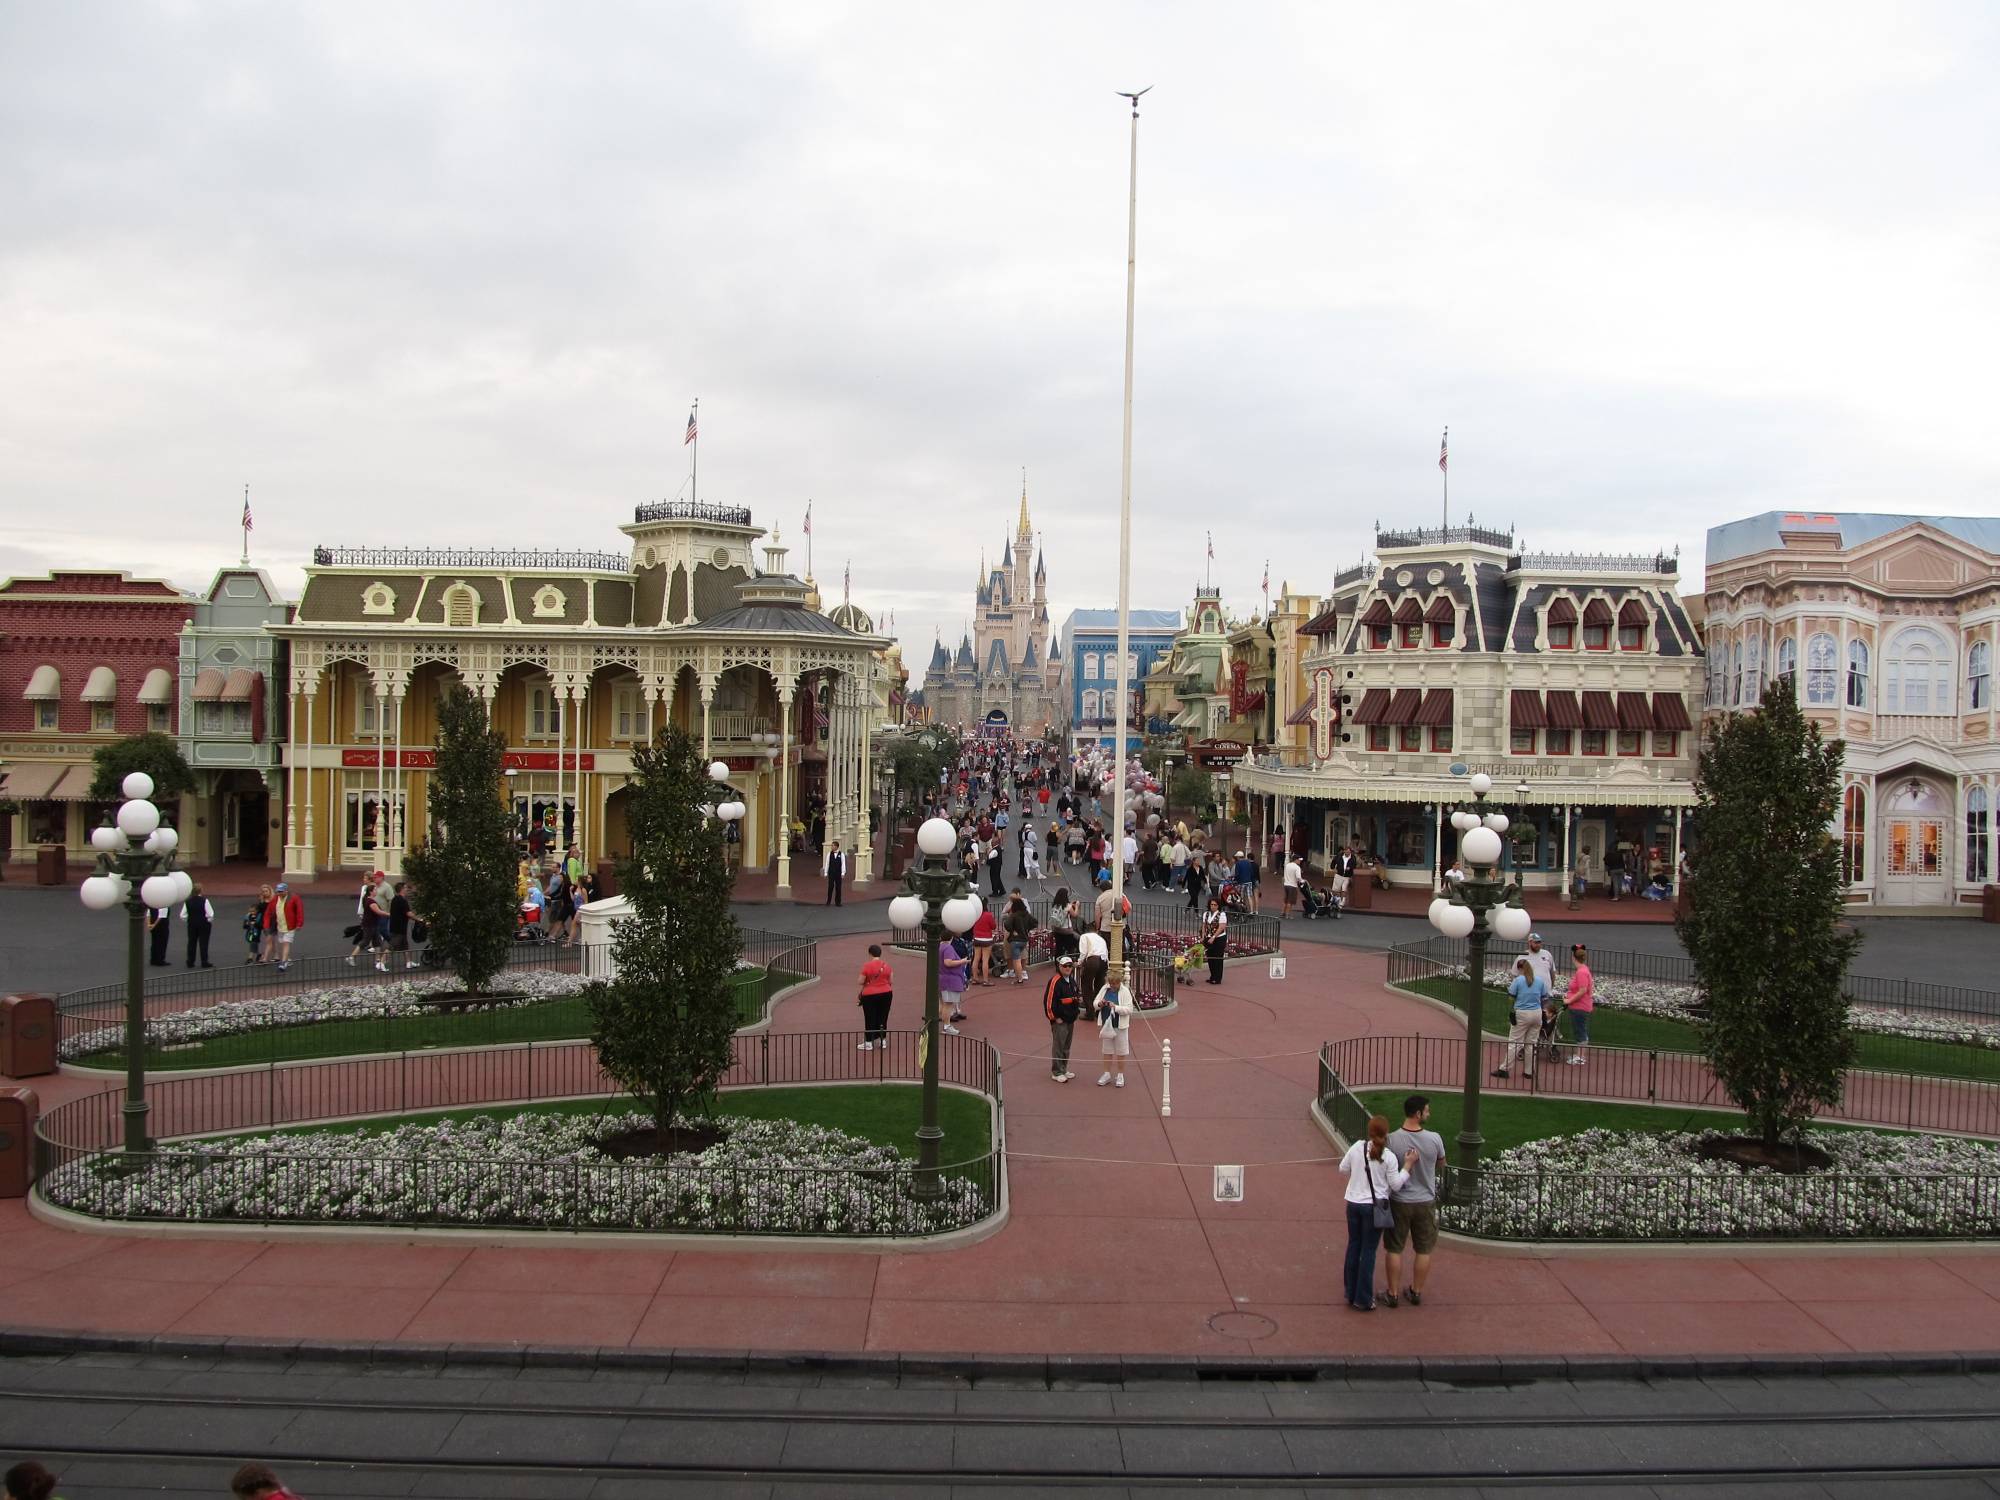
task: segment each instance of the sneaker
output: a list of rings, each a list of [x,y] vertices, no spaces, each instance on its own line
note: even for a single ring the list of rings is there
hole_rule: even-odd
[[[1125,1086],[1125,1077],[1122,1073],[1117,1075],[1114,1080],[1115,1087],[1122,1088]]]
[[[1422,1306],[1422,1295],[1416,1288],[1411,1288],[1404,1294],[1412,1307]]]
[[[290,961],[279,961],[276,966],[277,971],[282,973],[290,967]]]
[[[1390,1308],[1396,1308],[1399,1304],[1399,1294],[1392,1291],[1384,1291],[1379,1298],[1380,1302]]]
[[[950,1022],[954,1024],[966,1020],[965,1014],[961,1011],[955,1011],[949,1018]]]
[[[1063,1082],[1069,1081],[1075,1078],[1075,1073],[1066,1070],[1062,1075]]]
[[[943,1033],[954,1035],[959,1035],[958,1027],[948,1022],[940,1026]]]
[[[381,972],[387,972],[389,966],[384,962],[378,961],[374,966],[376,971]]]
[[[863,1043],[859,1044],[857,1050],[864,1051],[872,1051],[874,1048],[874,1043],[865,1040]]]
[[[356,956],[350,953],[345,959],[346,964],[351,967],[355,965],[356,961]]]
[[[1112,1082],[1112,1075],[1108,1070],[1101,1075],[1097,1081],[1098,1086],[1104,1086]]]
[[[1497,1078],[1506,1078],[1510,1076],[1508,1068],[1503,1068],[1492,1071],[1491,1076]]]

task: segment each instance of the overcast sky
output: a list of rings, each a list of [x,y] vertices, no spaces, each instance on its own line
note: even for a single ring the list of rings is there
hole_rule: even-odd
[[[197,585],[236,554],[242,484],[252,485],[255,557],[290,589],[314,543],[618,547],[633,503],[686,493],[688,404],[701,396],[701,497],[746,505],[793,543],[813,497],[816,572],[831,603],[850,556],[856,601],[895,620],[914,662],[967,619],[978,563],[1012,528],[1023,465],[1049,560],[1054,613],[1115,602],[1128,116],[1113,90],[1150,84],[1141,136],[1133,605],[1184,604],[1215,532],[1216,578],[1239,611],[1257,608],[1260,572],[1318,591],[1369,549],[1373,523],[1437,523],[1439,429],[1450,423],[1452,519],[1509,524],[1535,549],[1679,547],[1692,589],[1709,524],[1788,507],[1992,513],[2000,496],[1993,355],[2000,314],[2000,8],[1991,4],[1063,5],[772,5],[345,4],[10,4],[0,15],[0,573],[107,564]]]

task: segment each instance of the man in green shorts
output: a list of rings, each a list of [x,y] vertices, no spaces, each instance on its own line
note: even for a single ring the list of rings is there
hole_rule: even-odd
[[[1441,1135],[1426,1128],[1430,1105],[1427,1096],[1413,1094],[1405,1099],[1403,1126],[1388,1135],[1388,1150],[1399,1159],[1412,1152],[1415,1158],[1405,1185],[1391,1193],[1392,1226],[1385,1231],[1383,1245],[1388,1288],[1383,1300],[1391,1308],[1398,1306],[1405,1244],[1414,1244],[1414,1272],[1407,1295],[1410,1306],[1421,1306],[1438,1234],[1436,1207],[1437,1170],[1446,1152]]]

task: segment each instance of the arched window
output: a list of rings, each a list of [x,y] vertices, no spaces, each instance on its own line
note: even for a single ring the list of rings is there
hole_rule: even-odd
[[[1795,637],[1785,636],[1778,641],[1776,649],[1775,676],[1785,683],[1788,691],[1796,694],[1797,645]]]
[[[1834,705],[1838,695],[1838,647],[1835,637],[1826,633],[1815,633],[1807,641],[1806,702],[1810,705]]]
[[[1761,702],[1764,677],[1764,640],[1761,629],[1748,637],[1747,654],[1743,682],[1743,697],[1741,701],[1753,707]]]
[[[1082,696],[1082,717],[1087,721],[1095,720],[1098,716],[1099,710],[1099,693],[1095,690],[1086,690]]]
[[[1728,700],[1730,704],[1739,704],[1742,700],[1743,674],[1743,643],[1739,640],[1731,647],[1731,662]]]
[[[1968,654],[1968,708],[1972,710],[1982,710],[1990,707],[1990,646],[1982,640],[1973,644]]]
[[[1967,793],[1965,805],[1966,880],[1983,883],[1989,879],[1990,855],[1988,839],[1989,817],[1988,793],[1983,786],[1973,785]]]
[[[1867,793],[1861,785],[1852,785],[1845,792],[1843,814],[1843,880],[1851,886],[1866,879],[1866,843]]]
[[[479,599],[474,590],[464,583],[459,583],[446,590],[444,597],[445,623],[450,627],[471,627],[477,623]]]
[[[1705,657],[1705,703],[1709,706],[1717,706],[1720,701],[1720,690],[1719,679],[1721,670],[1719,659],[1724,653],[1724,649],[1719,642],[1711,642],[1709,651]]]
[[[1647,616],[1645,608],[1637,599],[1628,599],[1620,608],[1617,619],[1617,627],[1619,650],[1638,651],[1645,648],[1647,627]]]
[[[1885,657],[1885,711],[1892,714],[1927,715],[1948,714],[1953,711],[1953,656],[1944,636],[1931,628],[1918,626],[1903,629],[1890,641]]]
[[[1870,651],[1865,641],[1857,639],[1849,643],[1848,656],[1846,699],[1848,706],[1865,709],[1869,706]]]

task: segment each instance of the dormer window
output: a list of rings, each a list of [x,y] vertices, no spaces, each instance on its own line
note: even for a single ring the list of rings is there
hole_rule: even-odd
[[[1550,650],[1571,650],[1575,648],[1576,614],[1574,605],[1568,599],[1557,599],[1549,606],[1547,614],[1547,637]]]
[[[1596,651],[1609,650],[1613,618],[1609,605],[1602,598],[1593,598],[1586,605],[1582,617],[1583,649]]]
[[[1455,641],[1456,609],[1448,595],[1440,595],[1433,599],[1425,613],[1425,620],[1429,628],[1429,644],[1434,648],[1449,648]]]
[[[1424,634],[1424,613],[1414,597],[1406,596],[1396,608],[1394,615],[1398,647],[1406,649],[1420,648],[1423,644]]]
[[[362,613],[366,616],[390,616],[396,612],[396,595],[394,590],[385,583],[378,581],[367,586],[362,592]]]
[[[563,618],[566,608],[566,600],[562,591],[553,585],[545,585],[533,594],[532,605],[532,616],[539,619]]]
[[[469,585],[461,582],[446,590],[443,600],[446,626],[456,628],[467,628],[476,625],[478,620],[479,596]]]
[[[1621,651],[1640,651],[1645,648],[1646,632],[1646,612],[1643,606],[1637,599],[1625,601],[1620,609],[1617,622],[1618,645]]]
[[[1389,605],[1385,600],[1377,598],[1362,616],[1361,623],[1368,633],[1368,644],[1370,650],[1385,650],[1390,648],[1392,636],[1392,619]]]

